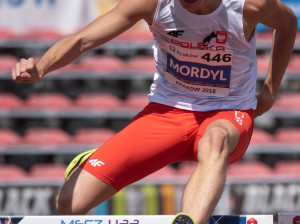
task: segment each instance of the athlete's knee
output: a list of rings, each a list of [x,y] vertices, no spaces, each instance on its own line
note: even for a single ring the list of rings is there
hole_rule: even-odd
[[[219,126],[214,126],[216,127],[212,127],[207,130],[202,138],[198,143],[198,157],[202,158],[205,157],[209,156],[211,158],[215,158],[215,159],[219,158],[223,158],[227,157],[230,150],[229,148],[230,136],[226,128]]]
[[[82,215],[87,213],[96,206],[109,198],[117,192],[117,190],[111,186],[95,177],[86,171],[82,169],[77,168],[68,179],[64,184],[61,189],[57,196],[56,201],[56,208],[58,213],[62,215]]]
[[[85,214],[90,210],[86,210],[83,206],[85,205],[80,200],[80,195],[76,194],[74,183],[74,180],[77,178],[78,172],[75,171],[71,178],[66,181],[58,193],[56,197],[56,209],[59,215],[81,215]]]
[[[57,194],[56,199],[56,209],[58,213],[58,214],[63,215],[70,215],[71,210],[71,206],[70,199],[69,199],[63,195],[63,193],[61,191]]]
[[[211,135],[213,149],[215,149],[219,151],[227,147],[229,141],[230,141],[229,137],[230,138],[229,132],[225,128],[217,126],[218,127],[212,127],[209,132],[210,137]]]
[[[56,209],[58,213],[58,214],[63,215],[72,215],[72,205],[70,196],[68,197],[60,191],[57,196],[56,199]]]
[[[71,194],[65,194],[60,191],[57,196],[56,199],[56,209],[58,214],[61,215],[83,215],[87,213],[88,213],[89,210],[87,209],[81,208],[80,204],[76,204],[76,200],[73,200]]]

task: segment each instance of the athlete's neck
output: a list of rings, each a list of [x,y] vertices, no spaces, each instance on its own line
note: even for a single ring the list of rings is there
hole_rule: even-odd
[[[200,15],[203,15],[211,13],[216,10],[219,6],[221,4],[222,0],[179,0],[182,6],[187,10],[192,13]]]

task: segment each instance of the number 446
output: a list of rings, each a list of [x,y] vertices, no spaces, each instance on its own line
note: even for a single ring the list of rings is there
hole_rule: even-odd
[[[208,62],[212,61],[221,62],[221,61],[226,62],[231,62],[232,58],[231,54],[224,54],[222,55],[218,53],[219,54],[215,54],[211,55],[211,53],[207,53],[205,54],[204,54],[201,58],[207,61]]]

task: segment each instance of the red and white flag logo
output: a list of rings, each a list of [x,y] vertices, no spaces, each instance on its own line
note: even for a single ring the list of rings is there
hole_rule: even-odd
[[[293,224],[299,224],[300,222],[300,216],[295,216],[293,219]]]
[[[257,220],[253,218],[252,218],[248,220],[247,223],[248,224],[258,224]]]
[[[216,34],[217,38],[216,36],[216,43],[221,44],[225,44],[227,41],[227,32],[225,31],[217,31]]]

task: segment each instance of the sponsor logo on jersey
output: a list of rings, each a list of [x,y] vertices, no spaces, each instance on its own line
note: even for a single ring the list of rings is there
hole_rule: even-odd
[[[169,31],[167,34],[172,36],[175,37],[181,36],[184,32],[184,30],[172,30],[174,31]]]
[[[171,43],[175,44],[183,48],[192,49],[205,50],[216,51],[225,52],[225,50],[226,50],[224,46],[214,45],[215,44],[206,45],[202,42],[192,42],[182,41],[174,39],[170,39]]]
[[[205,38],[204,37],[203,44],[204,46],[208,46],[212,38],[216,38],[217,36],[213,31],[210,35]]]
[[[217,31],[216,34],[216,43],[221,44],[225,44],[227,41],[227,32],[225,31]]]

